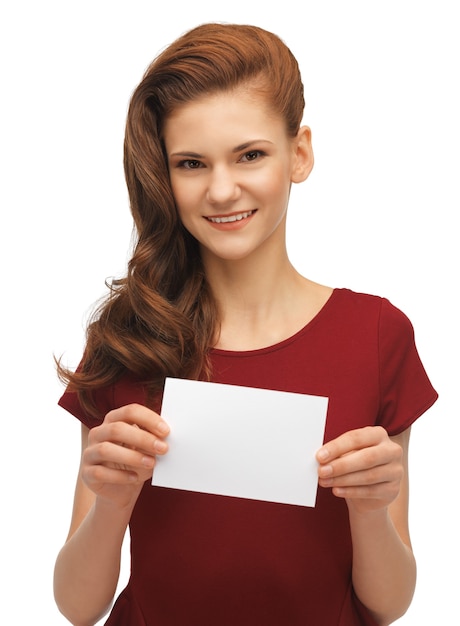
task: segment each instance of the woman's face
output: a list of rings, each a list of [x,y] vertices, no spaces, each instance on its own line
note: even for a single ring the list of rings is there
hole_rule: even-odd
[[[269,109],[263,97],[244,88],[207,96],[179,107],[167,118],[164,128],[164,138],[172,188],[179,214],[184,226],[199,241],[204,261],[216,257],[229,261],[242,259],[262,250],[270,243],[284,247],[285,232],[284,228],[291,183],[300,181],[307,177],[312,165],[312,160],[309,130],[303,127],[296,138],[289,137],[286,132],[284,120]],[[305,145],[309,151],[310,165],[305,171]]]

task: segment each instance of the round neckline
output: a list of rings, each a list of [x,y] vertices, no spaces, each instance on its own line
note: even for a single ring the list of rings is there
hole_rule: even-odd
[[[318,322],[332,305],[341,289],[334,287],[329,297],[313,318],[300,329],[292,335],[274,344],[259,348],[248,350],[232,350],[216,348],[212,348],[210,351],[211,356],[244,357],[256,356],[282,349],[293,342],[300,336],[307,332],[313,326]]]

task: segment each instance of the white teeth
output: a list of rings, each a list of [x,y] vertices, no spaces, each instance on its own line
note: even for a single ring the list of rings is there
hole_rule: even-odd
[[[247,211],[249,212],[245,212],[238,214],[230,216],[222,217],[208,217],[207,219],[212,222],[215,223],[227,223],[232,222],[239,221],[250,216],[253,212],[254,211]]]

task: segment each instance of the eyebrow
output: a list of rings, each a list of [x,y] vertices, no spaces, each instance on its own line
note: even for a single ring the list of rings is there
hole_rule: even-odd
[[[246,149],[247,149],[256,144],[265,143],[272,143],[271,141],[264,139],[254,139],[256,140],[251,140],[239,145],[232,149],[232,153],[237,153]],[[169,158],[176,157],[184,157],[192,159],[200,159],[205,157],[198,153],[186,151],[180,151],[171,154]]]
[[[255,144],[265,143],[269,143],[271,144],[272,142],[266,139],[254,139],[256,140],[251,140],[242,144],[241,144],[233,149],[232,152],[235,153],[249,148]]]

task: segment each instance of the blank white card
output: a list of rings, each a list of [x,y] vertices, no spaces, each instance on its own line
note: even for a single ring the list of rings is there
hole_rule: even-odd
[[[318,482],[315,454],[323,442],[328,402],[325,397],[190,380],[166,378],[161,415],[171,428],[168,438],[169,450],[165,456],[158,456],[152,480],[153,485],[199,492],[314,507]]]

